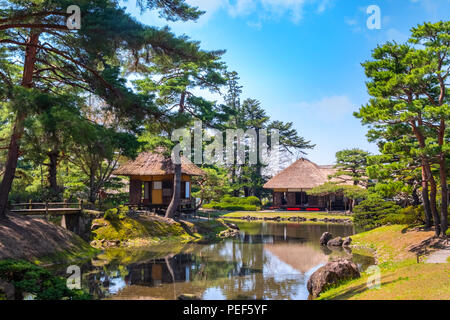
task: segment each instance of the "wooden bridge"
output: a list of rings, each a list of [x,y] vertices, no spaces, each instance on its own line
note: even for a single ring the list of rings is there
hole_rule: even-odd
[[[27,203],[20,203],[10,204],[11,212],[23,215],[56,215],[79,214],[83,211],[83,202],[81,201],[74,203],[70,203],[66,201],[62,202],[54,202],[34,203],[31,201]]]
[[[33,216],[31,215],[39,216],[43,215],[46,219],[50,216],[61,216],[61,226],[64,228],[82,236],[86,229],[86,221],[82,214],[84,210],[82,201],[75,203],[69,203],[67,200],[63,202],[52,202],[34,203],[31,201],[27,203],[20,203],[10,204],[11,212],[22,215]]]

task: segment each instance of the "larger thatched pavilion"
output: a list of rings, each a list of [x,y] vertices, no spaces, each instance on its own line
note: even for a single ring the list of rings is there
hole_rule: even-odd
[[[152,208],[163,208],[169,206],[173,193],[174,171],[174,165],[170,157],[165,156],[162,149],[154,152],[146,152],[142,153],[135,159],[124,164],[114,171],[114,174],[120,176],[126,176],[130,177],[129,192],[129,201],[131,205],[145,206]],[[193,207],[193,199],[191,195],[191,178],[194,176],[202,176],[206,174],[186,158],[182,158],[181,198],[180,203],[181,207]]]
[[[339,194],[326,196],[309,196],[306,191],[330,181],[329,176],[336,172],[332,165],[318,165],[302,157],[290,166],[276,175],[263,186],[267,189],[273,189],[273,202],[275,208],[298,210],[302,209],[309,210],[322,210],[326,209],[337,210],[343,210],[347,205],[347,200],[344,196]]]

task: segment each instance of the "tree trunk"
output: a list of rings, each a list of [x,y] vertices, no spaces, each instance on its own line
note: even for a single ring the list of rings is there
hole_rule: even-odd
[[[414,186],[412,193],[413,202],[412,203],[413,206],[418,206],[420,204],[420,200],[417,192],[417,188],[418,187]]]
[[[95,170],[91,170],[90,174],[89,189],[89,202],[94,204],[96,200],[97,196],[97,192],[95,184]]]
[[[0,187],[0,218],[6,218],[6,209],[8,202],[9,193],[10,193],[16,170],[20,151],[20,140],[24,130],[24,124],[26,117],[26,113],[22,113],[16,115],[12,136],[10,141],[4,175]],[[26,47],[25,54],[25,59],[21,86],[27,88],[33,87],[33,73],[36,60],[37,46],[39,39],[39,33],[32,33],[27,41],[30,45]]]
[[[57,196],[59,196],[60,191],[57,182],[57,169],[59,152],[50,152],[49,154],[48,152],[49,162],[49,180],[50,190],[52,191],[52,195]]]
[[[172,218],[174,217],[179,205],[180,200],[181,186],[181,168],[182,170],[181,163],[179,164],[174,164],[174,178],[173,193],[171,201],[167,209],[165,216],[167,218]]]
[[[441,227],[440,224],[440,219],[439,214],[437,208],[436,195],[437,197],[437,188],[436,183],[434,179],[434,177],[430,176],[430,202],[431,210],[433,217],[435,229],[435,232],[436,236],[439,236]],[[430,172],[431,174],[431,169]]]
[[[24,129],[24,123],[25,117],[21,116],[16,119],[8,150],[8,154],[7,161],[5,167],[4,174],[0,188],[0,218],[6,218],[6,209],[8,202],[8,197],[11,189],[15,174],[17,166],[19,155],[19,141]]]
[[[426,176],[424,167],[422,165],[422,198],[425,215],[425,228],[430,228],[432,223],[432,216],[430,204],[429,193],[429,188],[428,183],[426,179]]]
[[[432,214],[435,227],[435,232],[436,236],[440,236],[440,219],[438,211],[437,212],[436,197],[437,191],[436,182],[433,176],[429,160],[425,155],[422,155],[421,158],[423,173],[426,175],[424,180],[428,182],[430,187],[430,202],[431,214]],[[417,127],[414,121],[411,124],[414,133],[419,143],[420,149],[425,150],[426,147],[425,138],[421,130]],[[422,126],[422,119],[419,119],[419,126]]]
[[[445,155],[441,153],[440,162],[440,175],[441,197],[441,210],[440,214],[441,214],[440,218],[441,222],[441,236],[446,236],[446,232],[448,228],[448,188],[447,183],[446,166],[446,162]]]

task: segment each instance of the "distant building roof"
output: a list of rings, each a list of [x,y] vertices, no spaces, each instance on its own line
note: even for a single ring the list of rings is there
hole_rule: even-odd
[[[161,175],[174,174],[174,165],[171,158],[164,155],[162,149],[158,149],[153,152],[144,152],[138,155],[138,156],[135,160],[131,160],[125,163],[112,173],[116,175],[129,176],[148,176]],[[202,176],[206,173],[186,158],[182,156],[182,173],[187,175],[198,176]]]
[[[334,181],[342,181],[334,179],[329,180],[328,176],[338,172],[332,165],[318,165],[304,158],[301,158],[269,180],[263,187],[267,189],[310,189],[322,185],[327,182]]]

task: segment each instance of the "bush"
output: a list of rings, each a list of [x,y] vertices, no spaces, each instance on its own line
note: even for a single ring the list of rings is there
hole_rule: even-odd
[[[249,196],[251,197],[243,198],[239,198],[241,199],[240,202],[242,204],[258,206],[262,205],[261,204],[261,202],[257,197],[253,196]]]
[[[396,224],[404,224],[411,225],[420,224],[424,223],[425,219],[425,215],[424,211],[423,206],[411,206],[404,208],[400,209],[397,213],[391,214],[387,214],[383,219],[383,224],[389,224],[387,223]]]
[[[0,262],[0,279],[1,279],[13,284],[17,293],[21,294],[26,292],[35,295],[35,299],[40,300],[49,300],[72,299],[76,300],[81,299],[90,299],[90,295],[80,290],[72,290],[67,287],[65,278],[53,276],[48,270],[26,261],[6,259],[1,261]]]
[[[380,226],[386,223],[384,219],[388,216],[396,215],[402,208],[395,203],[391,201],[387,201],[377,196],[372,196],[362,202],[354,208],[354,218],[353,220],[356,226],[361,228],[365,230],[369,230]]]
[[[106,210],[104,215],[104,219],[110,221],[118,220],[122,220],[126,217],[128,212],[129,212],[129,208],[130,207],[121,205],[117,208],[114,208]]]
[[[233,211],[256,211],[260,209],[261,201],[256,197],[249,197],[245,198],[237,197],[226,196],[220,201],[222,202],[217,202],[213,201],[203,206],[205,208],[210,208],[218,210]]]

